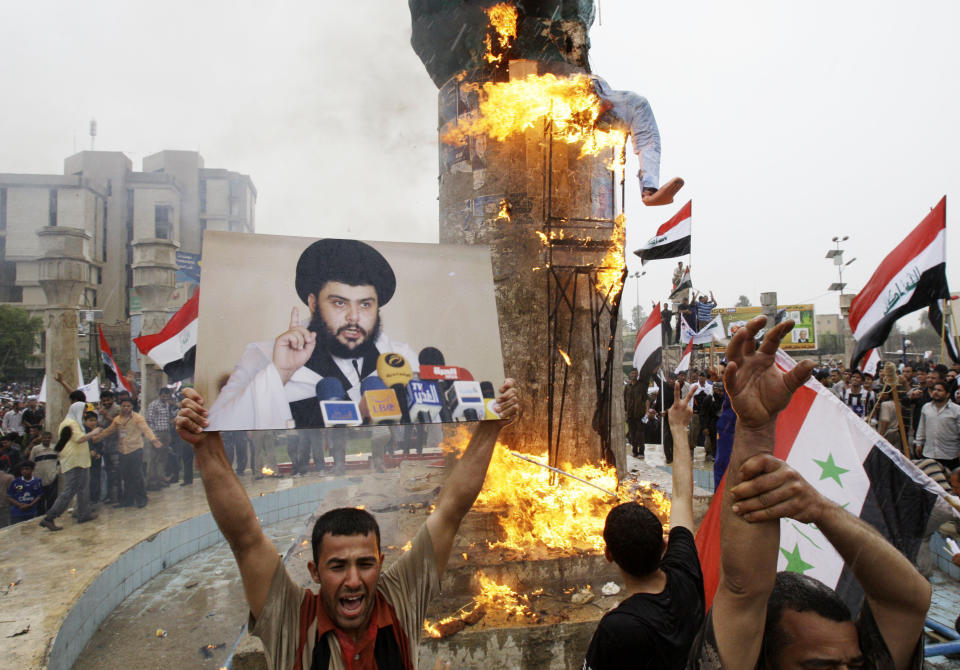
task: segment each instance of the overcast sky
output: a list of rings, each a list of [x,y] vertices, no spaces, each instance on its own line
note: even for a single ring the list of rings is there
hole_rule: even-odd
[[[723,306],[744,293],[757,305],[760,291],[777,290],[781,303],[813,301],[821,313],[837,311],[837,296],[826,292],[837,271],[824,257],[834,235],[848,235],[846,279],[856,292],[882,259],[945,193],[948,197],[948,225],[960,200],[960,134],[957,129],[960,4],[952,1],[754,2],[602,0],[592,32],[591,67],[617,88],[633,89],[651,100],[663,139],[662,178],[680,174],[687,182],[675,207],[643,208],[637,188],[628,192],[628,249],[636,249],[687,199],[694,199],[693,278],[697,288],[712,288]],[[88,122],[98,119],[97,149],[125,151],[139,170],[142,157],[164,149],[200,150],[208,166],[248,173],[258,189],[258,232],[398,241],[437,241],[436,89],[409,45],[410,23],[406,1],[338,3],[309,1],[169,0],[165,3],[111,0],[88,3],[36,0],[28,3],[5,2],[0,29],[0,172],[61,173],[64,157],[89,147]],[[673,262],[648,263],[646,275],[626,286],[625,307],[665,296]],[[960,269],[947,266],[952,287],[960,289]],[[950,234],[948,257],[960,250],[960,237]],[[630,271],[641,268],[630,253]]]

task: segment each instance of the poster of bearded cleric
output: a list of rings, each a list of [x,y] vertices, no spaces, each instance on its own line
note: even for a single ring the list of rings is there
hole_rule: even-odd
[[[204,236],[204,269],[201,282],[196,370],[197,388],[210,408],[209,429],[221,431],[457,422],[495,419],[493,397],[504,376],[489,249],[482,246],[371,242],[340,239],[317,239],[207,231]]]

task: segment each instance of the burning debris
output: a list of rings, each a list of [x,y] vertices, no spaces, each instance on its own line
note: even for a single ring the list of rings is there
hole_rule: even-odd
[[[493,42],[493,36],[489,30],[484,41],[486,49],[484,57],[488,63],[501,63],[505,53],[509,49],[512,42],[517,35],[517,23],[518,13],[516,7],[506,2],[494,5],[485,11],[489,18],[490,26],[496,34],[496,48]]]
[[[534,75],[505,82],[486,82],[478,88],[479,102],[477,110],[460,117],[457,123],[441,135],[441,140],[448,144],[460,144],[470,137],[486,136],[497,141],[502,141],[541,122],[550,123],[554,137],[569,144],[581,144],[579,156],[596,155],[603,149],[616,148],[621,155],[627,134],[622,130],[613,128],[601,128],[598,119],[604,111],[601,98],[596,94],[590,77],[582,73],[562,78],[552,74]],[[468,87],[477,84],[462,84]]]
[[[477,500],[477,508],[496,511],[505,537],[501,540],[487,543],[490,549],[505,548],[525,557],[542,548],[591,553],[602,553],[603,549],[602,531],[607,512],[613,505],[635,499],[647,506],[662,519],[669,519],[670,502],[661,491],[646,483],[640,483],[635,491],[619,488],[615,468],[609,466],[587,465],[575,468],[566,465],[563,469],[608,491],[617,491],[616,499],[595,488],[567,478],[556,485],[550,484],[550,471],[533,463],[513,458],[502,443],[493,455],[484,486]],[[540,454],[541,460],[546,460],[546,454]]]
[[[472,601],[473,607],[468,613],[466,610],[469,604],[463,607],[455,613],[434,623],[425,619],[424,629],[428,636],[435,638],[447,637],[477,623],[486,616],[488,612],[496,612],[507,620],[516,619],[531,623],[539,623],[539,617],[533,609],[529,596],[517,593],[507,585],[500,584],[478,571],[475,576],[479,587],[479,592]],[[532,596],[538,595],[543,591],[536,591]]]

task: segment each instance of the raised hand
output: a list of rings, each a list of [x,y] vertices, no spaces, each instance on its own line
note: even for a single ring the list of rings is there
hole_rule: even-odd
[[[299,311],[295,306],[292,310],[288,330],[276,338],[272,356],[273,362],[280,375],[282,382],[286,384],[295,371],[304,366],[312,354],[316,343],[316,334],[300,324]]]
[[[724,385],[738,418],[738,427],[754,430],[771,427],[778,413],[788,405],[793,393],[809,379],[813,369],[813,363],[809,361],[800,362],[786,374],[775,366],[775,355],[782,339],[794,326],[793,320],[786,320],[768,330],[759,349],[755,346],[755,338],[766,322],[766,317],[758,316],[736,331],[725,352],[728,363],[725,374]]]
[[[685,397],[681,397],[681,384],[677,380],[674,385],[674,403],[669,409],[668,414],[669,424],[671,429],[678,429],[682,431],[688,429],[694,412],[691,401],[695,388],[692,384],[690,389]]]
[[[515,387],[515,381],[511,378],[507,378],[499,390],[499,394],[496,399],[496,410],[500,417],[499,426],[505,427],[517,419],[520,415],[520,399],[519,392]]]
[[[784,462],[769,454],[757,454],[746,460],[741,466],[739,472],[741,482],[731,490],[735,501],[732,511],[750,523],[790,517],[803,523],[815,523],[819,521],[827,501],[799,473]]]
[[[204,407],[203,399],[194,388],[183,388],[184,397],[181,401],[180,408],[174,423],[178,434],[183,440],[195,446],[205,438],[204,428],[210,424],[207,420],[207,411]]]

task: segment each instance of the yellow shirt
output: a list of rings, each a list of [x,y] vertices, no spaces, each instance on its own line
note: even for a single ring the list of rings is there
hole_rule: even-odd
[[[155,435],[150,429],[142,415],[132,412],[129,417],[124,417],[121,412],[113,421],[112,426],[116,426],[119,437],[119,453],[124,454],[129,454],[143,447],[143,437],[152,442],[157,439]]]
[[[91,457],[88,442],[80,442],[76,440],[85,435],[84,429],[74,419],[66,418],[61,423],[58,430],[58,436],[66,428],[71,428],[71,437],[60,453],[59,459],[62,473],[78,467],[87,468],[91,467]]]

